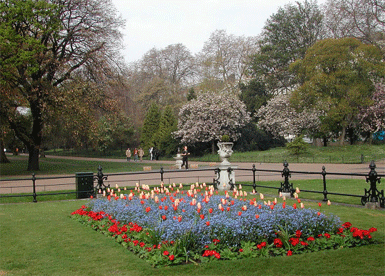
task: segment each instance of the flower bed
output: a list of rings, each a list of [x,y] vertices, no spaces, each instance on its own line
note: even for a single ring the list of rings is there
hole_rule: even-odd
[[[307,208],[298,200],[300,208],[295,204],[287,207],[285,199],[279,204],[276,199],[272,202],[263,202],[263,195],[260,195],[260,202],[239,190],[221,195],[211,187],[193,185],[186,192],[174,186],[151,190],[145,185],[141,190],[138,186],[128,194],[122,193],[118,195],[111,191],[107,197],[91,200],[89,204],[72,213],[74,218],[114,238],[125,247],[145,258],[155,266],[208,261],[219,259],[234,259],[248,257],[290,255],[322,250],[358,246],[373,242],[370,235],[377,229],[362,230],[355,228],[348,222],[341,224],[339,217],[322,213],[317,210]]]

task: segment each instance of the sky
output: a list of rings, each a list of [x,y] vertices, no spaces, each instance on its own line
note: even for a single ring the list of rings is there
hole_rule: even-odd
[[[296,2],[289,0],[111,0],[118,12],[126,21],[126,25],[122,32],[124,36],[124,49],[122,52],[126,62],[133,62],[142,58],[144,54],[154,47],[159,50],[173,44],[181,43],[185,46],[194,54],[202,50],[204,44],[215,30],[226,30],[228,35],[245,36],[259,36],[266,21],[272,15],[278,11],[279,7],[283,7],[287,4]],[[317,0],[318,4],[322,4],[327,0]]]

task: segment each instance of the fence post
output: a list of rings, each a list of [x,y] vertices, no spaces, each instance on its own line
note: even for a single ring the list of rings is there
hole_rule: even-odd
[[[366,203],[370,203],[376,206],[378,202],[379,204],[380,202],[380,207],[384,207],[384,200],[385,202],[384,194],[384,190],[378,191],[376,186],[377,182],[380,183],[380,181],[381,177],[378,176],[376,171],[375,170],[376,166],[374,162],[374,160],[372,160],[369,166],[370,170],[370,171],[366,177],[366,182],[370,182],[370,187],[369,192],[365,187],[365,195],[361,198],[361,202],[364,206]]]
[[[322,169],[322,174],[321,172],[323,179],[323,193],[324,197],[323,201],[326,201],[324,202],[328,201],[327,194],[328,194],[326,186],[326,173],[325,166],[323,166]]]
[[[165,181],[164,180],[164,176],[163,178],[164,170],[162,166],[160,169],[161,178],[161,182]]]
[[[94,176],[94,180],[97,180],[97,185],[96,187],[97,193],[105,191],[106,189],[110,187],[110,185],[106,186],[104,183],[104,180],[107,180],[108,177],[103,174],[101,165],[99,165],[97,170],[99,170],[95,178]]]
[[[289,165],[286,160],[283,164],[284,168],[282,172],[282,177],[284,177],[284,183],[281,182],[281,186],[278,191],[283,193],[284,194],[288,194],[291,196],[292,196],[294,191],[292,182],[290,185],[289,181],[289,177],[291,177],[290,171],[288,167]]]
[[[33,202],[36,203],[37,203],[37,198],[36,189],[36,185],[35,181],[36,183],[36,178],[35,173],[32,174],[33,190]]]
[[[256,188],[256,180],[255,176],[256,168],[254,163],[252,167],[253,177],[253,189],[255,193],[257,193]]]

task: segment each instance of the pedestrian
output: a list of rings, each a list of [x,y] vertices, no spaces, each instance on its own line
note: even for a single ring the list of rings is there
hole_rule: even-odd
[[[134,150],[134,161],[136,162],[138,159],[138,150],[136,147]]]
[[[184,165],[187,170],[188,168],[188,155],[190,155],[190,152],[189,154],[187,146],[184,146],[184,148],[182,152],[182,158],[183,156],[182,160],[183,162],[181,166],[182,168]]]
[[[144,154],[144,150],[141,148],[139,148],[138,153],[140,161],[142,162]]]
[[[131,157],[131,151],[129,147],[126,151],[126,156],[128,163],[130,161]]]
[[[153,160],[153,148],[152,146],[149,150],[150,156],[150,160]]]

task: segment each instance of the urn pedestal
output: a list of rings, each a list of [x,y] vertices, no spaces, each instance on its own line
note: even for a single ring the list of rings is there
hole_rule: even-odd
[[[234,143],[230,142],[220,142],[217,144],[219,149],[218,153],[222,161],[219,165],[218,167],[217,186],[218,190],[224,191],[225,190],[230,190],[232,185],[231,184],[235,185],[235,174],[234,169],[235,169],[239,166],[231,165],[231,164],[228,160],[232,154],[233,152],[232,148]]]
[[[183,164],[183,160],[182,162],[183,157],[182,157],[181,153],[177,153],[177,156],[176,157],[172,157],[176,160],[175,163],[177,169],[181,169],[181,165]]]
[[[232,187],[231,183],[232,184],[235,185],[235,173],[234,169],[235,169],[239,166],[233,165],[219,165],[218,167],[218,171],[219,175],[217,179],[217,186],[218,190],[223,191],[230,191]]]

